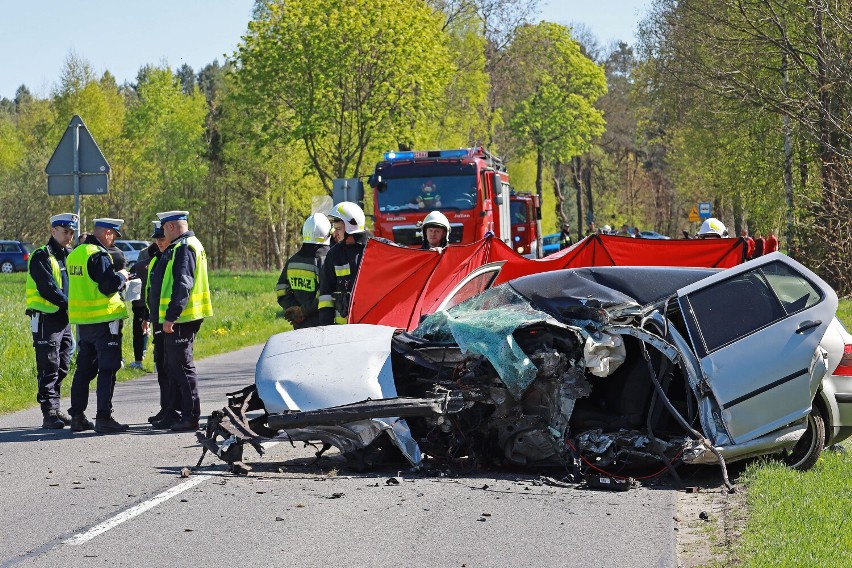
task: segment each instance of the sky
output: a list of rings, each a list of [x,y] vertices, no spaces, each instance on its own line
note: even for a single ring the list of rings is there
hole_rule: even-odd
[[[234,51],[250,20],[253,0],[20,0],[4,3],[0,23],[0,98],[12,98],[19,85],[24,84],[38,97],[48,97],[60,75],[67,56],[72,52],[89,63],[98,76],[108,69],[116,78],[118,83],[133,82],[139,69],[146,64],[167,64],[175,69],[187,62],[196,72],[216,58],[221,62]],[[541,0],[540,19],[566,24],[583,23],[605,45],[615,40],[635,41],[635,28],[652,0]]]

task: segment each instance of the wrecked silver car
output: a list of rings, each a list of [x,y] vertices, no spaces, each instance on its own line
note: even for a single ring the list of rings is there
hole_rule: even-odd
[[[229,396],[228,406],[212,415],[198,437],[204,447],[243,472],[250,468],[242,461],[245,443],[263,453],[262,441],[274,439],[323,443],[338,448],[352,468],[363,470],[397,458],[418,467],[424,457],[476,466],[559,466],[618,474],[638,468],[665,468],[678,463],[718,463],[766,454],[779,454],[789,466],[805,470],[814,464],[825,445],[852,436],[852,378],[834,376],[835,370],[852,366],[848,335],[834,316],[839,302],[833,290],[815,274],[783,254],[774,253],[727,270],[648,267],[609,267],[570,269],[525,276],[486,290],[448,309],[429,315],[411,333],[374,325],[329,326],[279,334],[269,339],[257,364],[255,384]]]

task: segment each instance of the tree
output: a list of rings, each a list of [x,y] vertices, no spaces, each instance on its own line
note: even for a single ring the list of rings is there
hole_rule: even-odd
[[[258,11],[261,18],[250,23],[248,33],[237,54],[237,78],[239,94],[262,115],[260,120],[267,138],[279,141],[301,140],[328,192],[333,178],[360,176],[367,148],[381,148],[400,141],[412,141],[419,121],[435,112],[435,104],[445,89],[452,67],[440,16],[424,4],[393,0],[290,0],[270,3],[267,10]]]
[[[607,90],[604,71],[583,53],[567,27],[547,22],[534,25],[526,25],[517,30],[507,54],[513,74],[512,80],[504,85],[509,106],[507,111],[509,125],[522,153],[532,152],[536,158],[536,192],[542,196],[542,180],[545,163],[554,160],[567,161],[589,150],[593,139],[604,131],[604,115],[593,105]]]

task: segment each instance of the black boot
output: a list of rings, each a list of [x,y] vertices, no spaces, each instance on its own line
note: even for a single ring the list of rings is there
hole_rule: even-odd
[[[118,422],[111,416],[104,418],[96,417],[95,426],[94,428],[97,433],[114,433],[127,431],[130,427],[126,424],[122,424]]]
[[[57,411],[51,410],[44,414],[42,428],[47,429],[61,429],[65,427],[65,422],[57,415]]]
[[[66,426],[70,426],[72,420],[70,416],[66,413],[60,410],[57,410],[57,417],[64,422]]]
[[[84,413],[72,415],[70,428],[73,431],[79,432],[84,431],[91,430],[94,428],[94,424],[88,419]]]
[[[155,415],[149,416],[147,420],[149,424],[153,424],[160,421],[165,417],[166,413],[163,409],[160,409]]]

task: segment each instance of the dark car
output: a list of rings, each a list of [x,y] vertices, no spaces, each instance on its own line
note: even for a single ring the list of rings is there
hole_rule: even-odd
[[[5,273],[11,273],[17,271],[26,271],[30,254],[34,249],[33,245],[29,243],[15,240],[4,240],[0,242],[0,272]]]
[[[367,468],[396,453],[418,466],[422,453],[451,462],[463,457],[478,465],[580,467],[583,462],[599,470],[622,472],[633,467],[656,471],[676,463],[723,463],[760,455],[779,454],[788,465],[801,470],[812,467],[826,444],[839,442],[851,435],[850,338],[834,316],[839,302],[833,290],[810,270],[778,252],[726,270],[656,267],[603,267],[560,270],[525,276],[488,289],[452,307],[427,316],[413,332],[399,332],[390,327],[364,324],[308,329],[272,336],[257,363],[255,385],[230,396],[229,406],[213,415],[199,438],[207,450],[242,468],[242,445],[247,442],[262,452],[260,443],[267,438],[322,442],[338,448],[354,469]],[[456,290],[466,296],[468,289],[462,282]],[[264,411],[250,419],[249,411]]]

